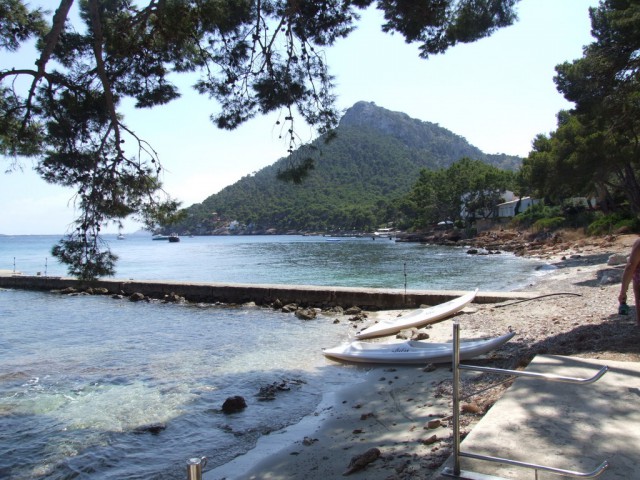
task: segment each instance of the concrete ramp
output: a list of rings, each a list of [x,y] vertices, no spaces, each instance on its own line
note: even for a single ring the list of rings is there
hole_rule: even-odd
[[[514,383],[474,428],[461,444],[461,452],[504,458],[577,472],[592,472],[606,459],[610,466],[597,478],[627,480],[640,478],[640,362],[620,362],[557,356],[536,356],[526,371],[584,378],[593,377],[605,364],[610,370],[595,383],[583,385],[554,382],[520,377]],[[462,472],[472,472],[479,475],[463,475],[458,478],[550,479],[573,478],[542,471],[531,470],[509,465],[461,457],[460,466]],[[445,468],[453,468],[453,457],[445,463]],[[461,370],[461,380],[469,373]]]

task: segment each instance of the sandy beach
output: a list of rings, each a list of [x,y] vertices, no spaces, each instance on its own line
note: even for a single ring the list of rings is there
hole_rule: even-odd
[[[263,438],[255,451],[222,468],[204,474],[205,480],[234,479],[288,479],[325,480],[347,476],[362,480],[440,479],[440,468],[450,455],[452,446],[451,405],[452,374],[450,365],[375,367],[369,371],[365,382],[341,391],[331,392],[313,415],[301,424]],[[549,272],[527,287],[526,292],[538,292],[540,297],[524,301],[509,301],[498,304],[471,304],[455,317],[423,329],[432,341],[448,341],[452,339],[453,321],[459,321],[462,339],[496,336],[513,330],[517,334],[509,343],[485,357],[474,360],[472,364],[512,369],[526,367],[536,355],[558,355],[626,362],[640,362],[640,328],[636,327],[634,305],[629,315],[618,315],[617,300],[624,265],[608,265],[609,256],[618,253],[627,255],[637,235],[620,235],[538,246],[527,254],[545,259],[551,266]],[[464,400],[462,407],[462,436],[466,436],[512,383],[507,382]],[[468,374],[462,380],[462,393],[480,390],[496,382],[485,374]],[[398,311],[368,312],[368,318],[358,327],[363,327],[379,318],[402,313]]]

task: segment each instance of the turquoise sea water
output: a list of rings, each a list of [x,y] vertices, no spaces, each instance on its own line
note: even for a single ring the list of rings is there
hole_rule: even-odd
[[[6,290],[0,292],[0,478],[21,479],[103,479],[186,479],[186,459],[195,456],[208,456],[208,468],[223,464],[252,447],[260,436],[290,424],[313,412],[323,392],[360,379],[363,369],[337,364],[323,358],[321,348],[343,343],[353,331],[345,319],[336,324],[330,314],[309,322],[265,308],[136,303],[108,298]],[[537,262],[507,255],[469,256],[463,250],[364,238],[329,241],[322,237],[189,237],[176,244],[151,240],[149,236],[129,236],[122,242],[110,237],[113,250],[120,256],[117,278],[242,283],[272,283],[403,288],[413,289],[510,290],[526,285],[536,274]],[[48,252],[58,237],[0,237],[0,270],[19,270],[27,274],[66,275]],[[224,399],[237,394],[247,398],[247,410],[230,416],[219,412]],[[260,400],[257,395],[262,387],[285,384],[272,401]],[[143,429],[148,425],[161,426],[155,434]]]

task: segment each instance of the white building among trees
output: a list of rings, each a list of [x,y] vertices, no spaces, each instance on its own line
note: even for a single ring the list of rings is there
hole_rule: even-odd
[[[512,192],[507,192],[507,194],[511,194],[512,199],[503,203],[497,205],[497,216],[500,218],[508,217],[512,217],[519,213],[523,212],[533,205],[539,203],[539,200],[533,199],[531,197],[527,197],[515,198]],[[519,210],[516,213],[516,208]],[[518,207],[518,202],[520,204]]]

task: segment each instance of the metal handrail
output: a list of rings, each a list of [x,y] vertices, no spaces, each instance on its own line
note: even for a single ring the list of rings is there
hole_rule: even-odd
[[[521,377],[535,378],[552,381],[576,384],[588,384],[593,383],[600,379],[608,370],[608,366],[603,366],[596,374],[589,378],[582,378],[563,376],[551,374],[531,372],[503,369],[488,367],[468,365],[459,365],[458,369],[469,370],[480,372],[509,375]]]
[[[545,466],[537,465],[532,463],[524,462],[503,458],[476,454],[465,452],[459,452],[460,456],[479,460],[483,460],[510,465],[544,471],[554,474],[568,476],[578,478],[595,478],[602,474],[604,470],[608,468],[609,464],[605,459],[598,467],[591,472],[580,472]]]
[[[577,384],[589,384],[595,382],[608,371],[608,366],[604,367],[592,377],[586,379],[549,374],[519,371],[467,365],[460,365],[460,325],[456,320],[453,324],[453,441],[453,450],[454,464],[453,469],[448,468],[442,471],[445,476],[461,478],[460,457],[462,456],[479,460],[483,460],[512,465],[520,467],[534,469],[537,477],[537,471],[540,470],[555,474],[579,478],[594,478],[602,474],[609,465],[608,461],[603,461],[594,471],[584,473],[502,458],[469,453],[460,451],[460,399],[459,386],[461,369],[508,375],[513,375],[522,377]]]

